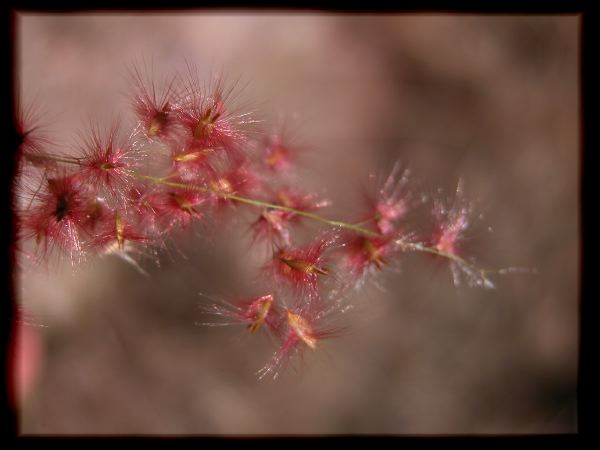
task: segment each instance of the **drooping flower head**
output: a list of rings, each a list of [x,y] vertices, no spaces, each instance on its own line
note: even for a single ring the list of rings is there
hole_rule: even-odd
[[[214,301],[207,305],[201,305],[202,311],[207,314],[219,317],[223,321],[203,324],[213,326],[226,325],[244,325],[250,333],[254,333],[262,329],[264,329],[273,336],[280,336],[282,322],[281,317],[281,309],[273,294],[267,294],[262,296],[242,300],[234,302],[220,301]]]
[[[268,363],[258,371],[259,379],[269,376],[276,379],[285,365],[296,356],[301,356],[306,349],[313,351],[317,350],[323,340],[338,336],[343,332],[344,328],[334,323],[344,311],[339,303],[335,302],[331,305],[310,303],[303,303],[299,306],[282,310],[282,321],[279,346]]]

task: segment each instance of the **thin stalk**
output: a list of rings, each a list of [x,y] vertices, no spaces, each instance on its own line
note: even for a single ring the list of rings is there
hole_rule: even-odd
[[[436,249],[438,248],[426,246],[420,243],[417,243],[400,241],[399,244],[405,249],[433,254],[442,257],[446,258],[457,263],[462,266],[467,267],[476,272],[477,272],[483,281],[489,281],[487,274],[494,273],[500,273],[497,270],[483,269],[477,266],[465,259],[457,255]]]
[[[47,154],[48,153],[42,154],[24,154],[25,159],[30,161],[43,160],[51,161],[60,163],[76,165],[81,165],[81,159],[79,158],[59,155]]]
[[[363,227],[358,224],[353,224],[341,221],[329,219],[320,215],[288,207],[238,195],[225,193],[204,186],[190,185],[169,181],[165,179],[141,174],[134,172],[129,172],[130,175],[136,178],[171,187],[186,189],[192,189],[201,192],[211,192],[220,196],[225,199],[233,200],[243,203],[261,208],[275,209],[293,213],[310,219],[336,227],[348,229],[368,237],[382,237],[381,234],[370,230]],[[433,254],[455,262],[463,267],[467,267],[479,274],[483,281],[489,281],[487,275],[495,271],[482,269],[460,256],[418,243],[398,241],[404,250],[418,251]]]
[[[161,185],[176,188],[193,190],[204,193],[211,192],[225,199],[232,200],[242,203],[261,208],[272,209],[288,212],[335,227],[350,230],[368,237],[382,237],[381,234],[368,229],[361,226],[365,221],[355,224],[349,223],[342,221],[330,219],[314,213],[308,212],[285,206],[239,195],[222,192],[211,188],[207,186],[202,186],[169,181],[167,176],[163,178],[143,174],[133,171],[125,172],[131,177]],[[476,266],[472,263],[457,255],[439,250],[437,248],[418,243],[400,241],[398,242],[404,250],[418,251],[433,254],[455,262],[480,274],[483,280],[487,281],[487,274],[495,271],[482,269]],[[81,165],[81,161],[79,158],[49,154],[39,154],[37,155],[32,155],[32,158],[43,159],[66,164]]]
[[[331,219],[312,213],[285,206],[234,194],[224,193],[205,186],[192,185],[174,182],[162,178],[140,174],[136,172],[130,171],[129,174],[133,177],[166,186],[185,189],[190,189],[202,192],[211,192],[220,196],[225,199],[234,200],[238,202],[262,208],[274,209],[289,212],[336,227],[345,228],[370,237],[379,237],[379,233],[367,229],[359,225]]]

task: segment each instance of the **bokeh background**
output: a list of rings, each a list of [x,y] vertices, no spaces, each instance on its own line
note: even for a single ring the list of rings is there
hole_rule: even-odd
[[[121,14],[18,15],[17,46],[22,96],[44,106],[54,138],[68,147],[88,116],[129,119],[126,67],[136,60],[152,58],[157,72],[180,70],[188,60],[204,71],[220,71],[245,85],[238,98],[267,122],[284,121],[303,151],[301,183],[329,196],[337,205],[328,213],[342,218],[356,209],[361,185],[369,172],[384,174],[396,160],[411,168],[417,192],[452,194],[459,177],[483,217],[471,236],[477,259],[489,267],[530,267],[537,272],[499,276],[495,291],[454,287],[447,266],[416,256],[402,257],[400,274],[391,273],[381,279],[382,290],[370,285],[355,298],[356,308],[349,316],[350,332],[325,344],[274,381],[258,380],[255,373],[270,357],[273,348],[269,341],[234,329],[199,327],[201,293],[228,297],[253,292],[259,259],[249,254],[244,219],[222,231],[200,226],[160,254],[160,268],[143,262],[147,278],[119,258],[107,257],[74,269],[67,264],[50,264],[47,269],[23,264],[19,274],[19,301],[32,319],[22,325],[33,343],[34,382],[21,399],[20,431],[27,434],[349,434],[548,433],[577,431],[579,240],[578,230],[579,110],[579,17],[571,16],[364,15],[209,13],[125,15]]]

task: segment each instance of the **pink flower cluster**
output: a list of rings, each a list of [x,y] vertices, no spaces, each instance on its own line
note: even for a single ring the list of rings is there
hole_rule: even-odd
[[[245,207],[256,215],[251,227],[253,243],[265,243],[273,250],[261,270],[269,288],[259,297],[238,301],[223,301],[204,306],[204,311],[245,327],[252,333],[265,331],[279,343],[276,352],[260,372],[261,376],[277,376],[289,358],[305,349],[316,350],[324,339],[338,334],[344,329],[339,320],[350,306],[351,293],[409,251],[425,251],[448,260],[457,279],[460,272],[479,286],[487,278],[462,256],[461,244],[471,211],[467,206],[448,209],[437,203],[433,207],[434,233],[430,236],[418,236],[405,219],[416,203],[407,172],[397,164],[375,195],[369,196],[364,210],[355,212],[355,221],[346,223],[327,219],[317,213],[331,203],[287,180],[294,169],[295,151],[281,133],[255,133],[252,113],[235,108],[233,92],[220,77],[205,86],[192,66],[187,72],[157,86],[144,72],[136,68],[131,73],[136,86],[131,99],[136,126],[124,136],[115,124],[105,130],[92,123],[75,143],[75,153],[53,152],[53,143],[39,131],[40,116],[30,109],[17,115],[17,130],[22,139],[19,151],[19,172],[15,188],[17,196],[18,249],[25,257],[44,262],[54,250],[67,255],[73,265],[92,255],[111,253],[126,254],[150,247],[165,247],[168,237],[208,217],[230,220],[221,212]],[[328,225],[309,242],[298,242],[298,227],[309,220]]]

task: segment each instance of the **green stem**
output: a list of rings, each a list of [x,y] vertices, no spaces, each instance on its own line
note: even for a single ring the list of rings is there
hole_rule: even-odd
[[[368,237],[381,237],[381,234],[360,226],[365,221],[355,224],[329,219],[320,215],[277,204],[267,202],[234,194],[225,193],[209,187],[168,181],[167,177],[164,178],[141,174],[133,171],[125,172],[131,177],[161,185],[181,189],[187,189],[205,193],[211,192],[225,199],[231,200],[261,208],[280,210],[288,212],[332,226],[350,230]],[[486,274],[494,272],[490,270],[481,269],[470,262],[454,254],[442,251],[436,248],[417,243],[398,241],[404,250],[418,251],[433,254],[447,259],[453,261],[462,266],[467,267],[478,273],[484,281],[488,281]],[[43,155],[35,155],[35,158],[44,159],[67,164],[81,165],[81,161],[79,158],[55,155],[45,154]]]
[[[129,173],[132,177],[153,182],[153,183],[176,188],[195,190],[201,192],[211,192],[220,196],[225,199],[232,200],[242,203],[262,208],[273,209],[289,212],[336,227],[345,228],[370,237],[377,237],[381,235],[358,225],[336,220],[332,220],[316,214],[281,205],[242,196],[218,191],[205,186],[191,185],[182,183],[172,182],[165,179],[152,176],[145,175],[130,171]]]

